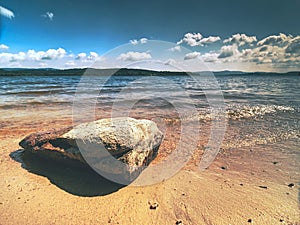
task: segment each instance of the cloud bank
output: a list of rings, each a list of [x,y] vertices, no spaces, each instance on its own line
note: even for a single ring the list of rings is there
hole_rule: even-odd
[[[4,68],[15,67],[41,68],[45,67],[62,68],[68,67],[77,68],[88,67],[92,65],[96,61],[102,61],[106,59],[95,52],[91,52],[88,54],[83,52],[76,55],[68,53],[65,49],[61,48],[53,49],[49,49],[45,51],[38,51],[31,49],[26,52],[20,52],[16,53],[2,52],[9,49],[9,47],[1,43],[0,48],[0,60],[0,67]]]
[[[120,67],[125,66],[130,62],[145,61],[149,60],[162,62],[163,65],[178,65],[181,63],[191,66],[191,71],[198,62],[202,62],[213,70],[225,70],[262,71],[283,71],[300,70],[300,36],[296,36],[280,33],[267,36],[260,39],[252,35],[238,33],[223,39],[217,36],[212,36],[204,37],[199,33],[188,33],[173,46],[153,48],[150,42],[147,38],[135,39],[130,41],[127,51],[122,51],[110,58],[103,57],[96,52],[80,52],[76,54],[71,53],[63,48],[51,49],[42,51],[31,49],[25,52],[10,52],[10,47],[4,43],[0,44],[0,67],[4,68],[13,67],[31,67],[38,68],[42,67],[65,68],[79,68],[92,66],[97,60],[105,66],[114,67]]]
[[[223,65],[225,69],[229,64],[242,65],[246,67],[255,67],[256,64],[258,68],[263,68],[263,70],[300,70],[300,36],[287,35],[282,33],[270,35],[259,40],[256,36],[238,33],[224,39],[221,46],[218,46],[221,40],[221,38],[212,36],[205,38],[199,33],[187,33],[181,40],[176,43],[180,46],[180,45],[184,44],[191,48],[191,50],[197,49],[198,55],[195,52],[184,55],[184,60],[198,58],[204,62],[214,64],[211,66],[218,65]],[[210,46],[214,46],[215,50],[207,52],[203,47],[206,44],[210,44]],[[217,41],[218,45],[214,45]]]

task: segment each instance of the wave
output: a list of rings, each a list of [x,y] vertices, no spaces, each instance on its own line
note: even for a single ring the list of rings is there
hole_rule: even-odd
[[[257,105],[253,106],[245,105],[233,105],[233,108],[231,105],[230,109],[227,109],[227,117],[228,119],[237,120],[250,118],[254,118],[263,116],[267,114],[272,114],[281,111],[294,111],[295,109],[289,106],[271,105]]]
[[[288,106],[272,105],[257,105],[253,106],[249,105],[241,105],[233,104],[235,105],[231,105],[227,106],[227,108],[225,112],[225,118],[228,120],[236,120],[249,119],[260,118],[268,114],[274,114],[280,112],[294,111],[296,110],[292,107]],[[212,113],[208,112],[212,110],[206,110],[206,111],[194,114],[188,114],[188,113],[182,118],[181,119],[185,121],[189,121],[192,122],[197,120],[204,121],[211,121],[212,119]],[[175,123],[180,122],[180,118],[179,120],[178,118],[172,119],[169,118],[165,120],[170,123]]]

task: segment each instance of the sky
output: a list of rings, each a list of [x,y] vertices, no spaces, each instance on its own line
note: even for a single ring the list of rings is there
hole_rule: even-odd
[[[192,71],[208,70],[276,71],[280,72],[300,70],[300,31],[299,20],[300,0],[272,0],[226,0],[192,0],[188,1],[164,0],[157,1],[117,0],[88,0],[84,1],[74,0],[30,0],[26,1],[12,0],[1,0],[0,5],[1,20],[0,47],[0,68],[16,67],[37,68],[60,68],[95,67],[95,62],[100,67],[121,67],[134,65],[138,68],[147,67],[144,62],[136,65],[140,60],[155,62],[159,70],[185,67]]]

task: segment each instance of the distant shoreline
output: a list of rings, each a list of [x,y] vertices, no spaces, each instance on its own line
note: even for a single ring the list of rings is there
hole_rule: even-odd
[[[211,73],[217,76],[222,75],[222,76],[231,75],[250,75],[255,76],[270,75],[274,76],[279,75],[300,76],[300,71],[293,71],[284,73],[272,72],[253,72],[231,71],[217,71],[215,72],[211,71],[189,72],[162,71],[157,71],[141,69],[114,68],[110,69],[93,69],[89,68],[73,69],[56,69],[48,68],[44,69],[12,68],[2,68],[0,71],[0,76],[79,76],[83,75],[98,76],[108,76],[112,75],[119,76],[184,76],[190,74],[209,74]]]

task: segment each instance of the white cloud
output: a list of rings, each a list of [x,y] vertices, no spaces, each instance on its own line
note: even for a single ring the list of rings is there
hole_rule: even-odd
[[[213,43],[221,40],[221,38],[217,36],[210,36],[205,38],[199,33],[186,33],[183,38],[178,42],[177,43],[178,45],[181,44],[185,43],[186,44],[193,47],[196,46],[201,46]]]
[[[293,36],[291,35],[286,35],[282,33],[278,34],[280,35],[272,35],[267,37],[263,39],[257,43],[259,46],[266,45],[270,45],[283,46],[289,43],[293,38]]]
[[[138,40],[134,39],[135,40],[130,40],[130,43],[133,45],[137,45],[139,43]]]
[[[104,60],[104,57],[100,56],[95,52],[90,52],[88,56],[87,54],[83,52],[78,54],[77,55],[75,58],[76,60],[80,60],[83,63],[87,63],[87,62],[89,63],[97,61],[101,61]]]
[[[178,45],[169,49],[168,50],[172,52],[181,52],[181,46]]]
[[[184,56],[184,60],[187,60],[194,59],[200,56],[201,55],[200,52],[190,52],[192,53],[188,53]]]
[[[89,60],[95,60],[100,59],[98,54],[95,52],[90,52],[89,56],[86,58]]]
[[[250,46],[250,48],[244,49],[241,52],[240,57],[235,60],[242,62],[253,62],[257,64],[257,65],[268,64],[272,63],[272,67],[280,67],[285,68],[294,67],[299,69],[300,63],[300,36],[293,37],[292,35],[288,35],[281,33],[277,35],[271,35],[259,41],[256,46]]]
[[[251,49],[246,49],[242,50],[239,60],[245,62],[254,62],[258,64],[270,63],[273,62],[280,63],[284,61],[288,56],[285,53],[283,48],[276,46],[269,46],[263,45],[265,46],[258,47]]]
[[[209,36],[209,37],[201,39],[200,42],[202,44],[209,44],[214,43],[221,40],[222,39],[218,36]]]
[[[271,35],[257,42],[257,45],[249,45],[250,41],[245,41],[245,37],[244,39],[237,38],[233,39],[228,39],[224,42],[229,42],[234,43],[231,47],[227,46],[223,46],[220,51],[219,59],[222,60],[223,63],[227,61],[239,63],[254,63],[259,66],[260,65],[268,65],[272,64],[272,68],[275,67],[287,68],[292,67],[299,69],[300,63],[300,36],[293,37],[292,35],[288,35],[281,33],[277,35]],[[241,46],[243,42],[248,42],[247,48],[240,51],[234,46],[238,45]],[[254,38],[251,40],[254,41]]]
[[[230,38],[224,40],[223,42],[229,44],[238,44],[236,45],[241,46],[254,43],[258,41],[257,40],[256,36],[248,36],[245,34],[238,34],[240,33],[232,35]]]
[[[247,62],[253,62],[257,64],[268,64],[273,63],[272,66],[275,67],[290,67],[295,66],[299,68],[300,62],[300,36],[293,37],[292,35],[278,34],[280,35],[273,35],[269,36],[258,42],[257,46],[250,48],[242,50],[241,54],[240,61]]]
[[[223,41],[229,44],[219,47],[220,42],[212,47],[210,52],[206,52],[208,48],[203,49],[200,55],[200,51],[191,52],[185,55],[185,51],[182,45],[175,45],[168,49],[169,53],[163,52],[159,49],[150,49],[151,51],[138,50],[125,52],[115,58],[105,58],[99,55],[95,52],[81,52],[78,54],[71,53],[62,48],[52,49],[41,51],[32,49],[25,52],[9,53],[9,46],[0,43],[0,67],[38,67],[61,68],[81,68],[94,66],[96,61],[100,60],[99,67],[103,68],[120,67],[125,66],[128,61],[135,61],[152,59],[151,62],[157,60],[166,67],[184,64],[190,66],[191,70],[199,65],[197,61],[191,59],[198,59],[212,67],[212,70],[232,69],[237,68],[251,68],[254,70],[273,71],[280,67],[280,71],[291,70],[300,70],[300,36],[295,36],[283,34],[272,35],[261,40],[257,41],[255,36],[248,36],[241,34],[237,34]],[[216,41],[220,41],[220,37],[214,36],[204,37],[199,33],[189,35],[185,35],[186,40],[182,41],[182,43],[198,46],[215,43]],[[141,45],[147,41],[142,38],[132,42],[140,45],[137,47],[145,47]],[[171,57],[172,53],[177,57]],[[165,54],[170,54],[167,58]]]
[[[5,65],[6,64],[11,62],[15,62],[25,60],[26,56],[26,53],[22,52],[20,52],[16,54],[10,53],[0,53],[0,63]]]
[[[25,53],[26,52],[12,53],[0,53],[0,61],[3,62],[32,61],[33,61],[55,60],[63,58],[66,54],[66,52],[64,49],[60,48],[56,49],[50,49],[46,51],[41,51],[29,50]]]
[[[140,41],[141,44],[143,44],[147,43],[148,39],[146,38],[141,38]]]
[[[84,59],[87,57],[87,54],[83,52],[78,54],[77,54],[76,58],[77,60]]]
[[[50,49],[45,52],[42,51],[36,52],[33,50],[29,50],[27,54],[34,58],[36,59],[34,60],[53,60],[61,58],[65,56],[66,54],[66,53],[65,49],[61,48],[57,48],[59,49]]]
[[[148,40],[147,38],[142,38],[139,40],[135,39],[128,41],[133,45],[138,45],[140,43],[141,44],[145,44],[149,41]]]
[[[137,61],[150,59],[152,58],[151,54],[150,54],[147,52],[138,52],[128,51],[130,52],[120,54],[118,58],[117,58],[118,60],[129,61]]]
[[[220,53],[218,57],[220,59],[231,57],[239,53],[239,52],[236,45],[226,45],[228,46],[223,46],[220,51]]]
[[[39,68],[43,67],[56,68],[61,68],[68,67],[79,68],[88,67],[97,61],[104,61],[105,59],[104,57],[99,55],[95,52],[90,52],[89,54],[82,52],[76,55],[72,54],[67,54],[66,50],[62,48],[56,49],[49,49],[45,51],[37,51],[32,49],[25,52],[12,53],[4,52],[0,52],[0,67],[10,67],[8,66],[17,67],[28,67]]]
[[[165,61],[164,64],[167,65],[172,65],[176,64],[176,60],[172,59],[169,59]]]
[[[300,36],[296,36],[298,37],[293,38],[287,46],[285,50],[286,53],[296,54],[296,55],[300,56]]]
[[[206,53],[201,56],[201,59],[205,62],[211,63],[213,62],[217,62],[218,60],[218,58],[219,54],[215,52],[208,52],[210,53]]]
[[[51,21],[53,20],[54,16],[55,15],[51,12],[46,12],[46,13],[42,15],[42,17],[47,18]]]
[[[14,18],[14,13],[12,11],[5,8],[1,6],[0,7],[0,14],[10,19]]]
[[[4,44],[0,44],[0,51],[7,50],[10,48],[8,46]]]
[[[178,45],[184,43],[185,43],[190,46],[194,46],[203,45],[200,42],[200,40],[204,37],[199,33],[186,33],[183,38],[184,39],[182,39],[178,42],[177,43]]]

